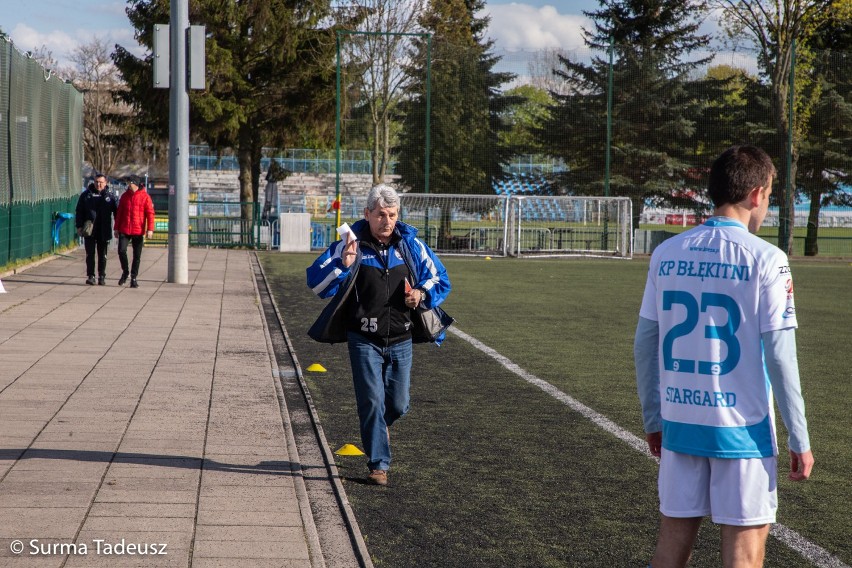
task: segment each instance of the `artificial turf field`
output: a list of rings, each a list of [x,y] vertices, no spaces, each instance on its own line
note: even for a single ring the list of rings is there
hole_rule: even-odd
[[[364,485],[364,457],[337,457],[346,490],[376,567],[474,566],[493,567],[645,567],[653,551],[658,520],[655,462],[526,381],[457,336],[450,334],[442,347],[417,345],[412,373],[411,412],[391,429],[393,457],[388,488]],[[630,432],[644,438],[634,380],[632,342],[648,265],[648,260],[493,259],[443,257],[454,289],[443,307],[457,319],[457,327]],[[852,443],[849,405],[852,400],[850,325],[852,318],[852,264],[847,262],[792,261],[797,304],[799,360],[816,468],[810,481],[797,484],[787,481],[787,459],[779,461],[779,521],[847,564],[852,564]],[[305,286],[305,270],[316,254],[259,254],[302,368],[318,361],[327,373],[305,373],[328,442],[333,450],[349,442],[361,447],[346,345],[331,346],[310,341],[305,332],[325,304]],[[707,520],[702,527],[691,567],[719,567],[718,529]],[[794,567],[810,565],[799,554],[770,536],[766,567]]]

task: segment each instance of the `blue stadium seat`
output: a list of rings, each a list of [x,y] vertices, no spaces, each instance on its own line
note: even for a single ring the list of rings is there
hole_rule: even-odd
[[[543,177],[535,174],[521,173],[514,174],[508,179],[494,182],[493,187],[496,194],[509,196],[514,195],[552,195],[553,192]]]

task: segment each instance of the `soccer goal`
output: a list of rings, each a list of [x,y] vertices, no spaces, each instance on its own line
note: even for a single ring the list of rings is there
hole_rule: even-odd
[[[508,253],[508,229],[506,222],[509,198],[506,196],[486,195],[426,194],[402,193],[400,197],[401,203],[401,220],[417,228],[419,237],[437,252],[449,254],[483,255],[493,255],[504,256]]]
[[[616,197],[444,195],[406,193],[401,195],[401,220],[418,228],[420,237],[435,251],[442,254],[517,256],[590,256],[632,258],[632,204],[628,198]]]
[[[509,206],[509,217],[513,231],[508,248],[509,253],[518,256],[591,256],[632,258],[632,204],[629,198],[621,197],[535,196],[513,196]]]

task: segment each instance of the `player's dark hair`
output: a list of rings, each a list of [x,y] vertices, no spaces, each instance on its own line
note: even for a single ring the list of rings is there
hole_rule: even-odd
[[[750,191],[756,187],[762,187],[770,177],[775,178],[776,170],[769,156],[761,149],[755,146],[746,145],[732,147],[724,151],[713,163],[710,170],[708,189],[708,195],[716,207],[728,204],[739,203],[747,197]]]

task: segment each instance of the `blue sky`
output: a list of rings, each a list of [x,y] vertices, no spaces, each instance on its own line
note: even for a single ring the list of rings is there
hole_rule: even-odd
[[[117,43],[130,47],[135,44],[132,29],[124,11],[125,2],[118,0],[2,0],[3,7],[0,11],[0,28],[11,37],[16,47],[21,51],[27,51],[44,45],[60,63],[68,64],[68,57],[76,46],[90,41],[93,36],[97,35],[108,41],[108,46]]]
[[[118,43],[137,55],[144,54],[133,38],[134,31],[125,14],[126,2],[122,0],[0,0],[0,28],[9,35],[20,52],[45,46],[62,65],[69,65],[69,56],[77,45],[89,42],[94,35],[101,37],[110,46]],[[489,37],[495,41],[495,48],[511,50],[537,50],[549,48],[576,49],[583,46],[581,27],[591,27],[591,23],[581,12],[599,9],[598,0],[524,0],[520,1],[492,0],[486,2],[485,12],[491,19]],[[706,24],[701,32],[707,33],[713,31],[713,24]]]
[[[45,46],[61,64],[68,64],[68,57],[76,46],[89,41],[95,35],[105,39],[108,45],[120,44],[136,54],[142,54],[133,37],[134,32],[124,12],[127,3],[122,0],[3,0],[0,12],[0,28],[10,36],[18,49],[24,51]],[[581,11],[598,8],[597,0],[529,0],[513,2],[495,0],[487,2],[485,10],[492,20],[489,35],[496,43],[496,48],[533,50],[559,47],[570,49],[583,45],[579,28],[585,21]]]
[[[525,49],[534,50],[548,48],[576,49],[584,45],[580,26],[591,27],[591,22],[583,15],[583,11],[590,11],[599,8],[598,0],[563,0],[559,1],[527,0],[523,2],[488,1],[485,10],[491,18],[489,30],[491,38],[495,40],[496,47],[508,49]]]

